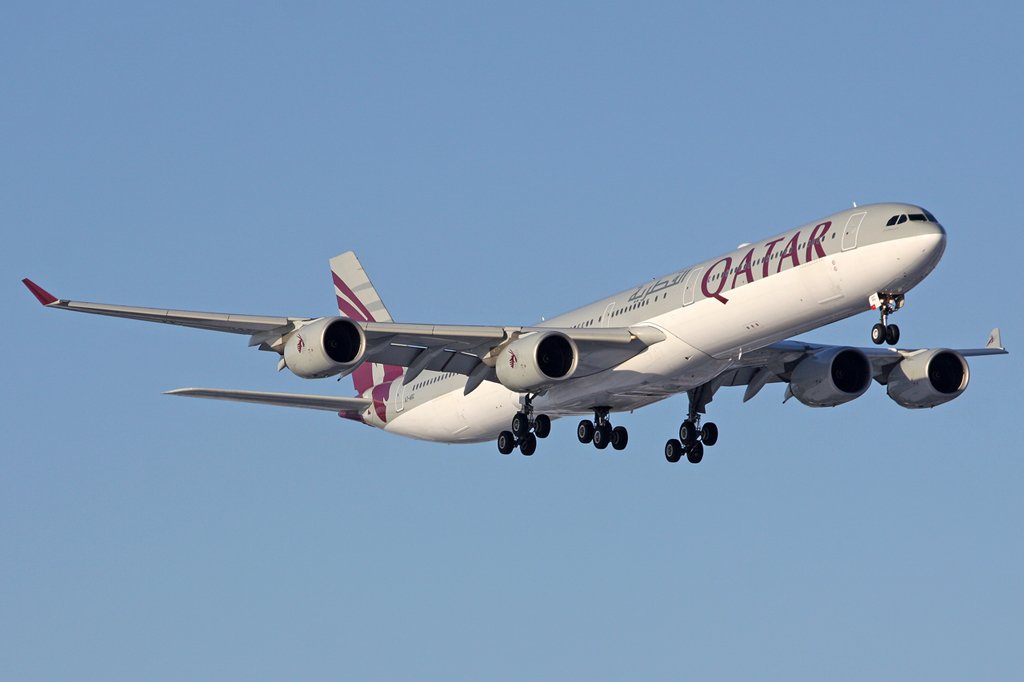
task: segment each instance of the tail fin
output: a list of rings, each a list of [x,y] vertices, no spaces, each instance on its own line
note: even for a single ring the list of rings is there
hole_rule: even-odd
[[[349,251],[330,260],[339,312],[344,316],[358,321],[379,322],[388,322],[393,321],[391,316],[355,254]],[[402,367],[373,363],[364,363],[352,375],[357,395],[366,396],[372,389],[385,386],[402,376],[406,370]]]

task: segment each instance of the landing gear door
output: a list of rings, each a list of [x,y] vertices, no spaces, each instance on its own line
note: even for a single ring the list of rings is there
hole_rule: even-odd
[[[862,222],[867,212],[861,212],[850,215],[843,233],[842,242],[842,250],[845,251],[855,248],[857,244],[858,233]]]
[[[703,268],[695,268],[690,271],[686,277],[684,288],[683,306],[691,305],[694,302],[697,283],[705,269]]]

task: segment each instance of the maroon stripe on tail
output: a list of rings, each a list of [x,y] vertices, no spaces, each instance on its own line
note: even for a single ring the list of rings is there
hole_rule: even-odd
[[[354,387],[358,396],[364,396],[369,390],[373,388],[373,380],[372,363],[364,362],[352,373]]]
[[[355,304],[365,317],[362,320],[373,322],[374,318],[362,302],[337,274],[332,271],[334,282],[336,287]]]
[[[365,320],[360,312],[351,306],[345,299],[340,296],[337,296],[339,311],[350,318],[359,321],[371,321],[369,320]]]

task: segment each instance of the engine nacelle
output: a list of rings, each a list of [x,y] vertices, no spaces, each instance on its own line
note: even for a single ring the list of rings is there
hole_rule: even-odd
[[[318,319],[303,326],[291,334],[286,341],[283,355],[287,367],[295,374],[304,378],[320,378],[351,373],[361,364],[366,348],[366,338],[361,327],[350,319],[338,317]]]
[[[949,401],[959,396],[966,388],[969,382],[969,366],[962,354],[946,349],[928,349],[904,358],[891,372],[888,379],[887,392],[890,398],[903,407],[912,409],[933,407]]]
[[[532,393],[569,378],[574,374],[578,365],[578,348],[573,340],[561,332],[537,332],[523,336],[509,344],[500,354],[495,368],[498,379],[503,385],[513,391]]]
[[[862,351],[852,348],[830,348],[808,357],[797,364],[791,375],[790,386],[792,393],[801,403],[813,407],[833,407],[850,401],[863,395],[870,385],[872,374],[870,362]]]

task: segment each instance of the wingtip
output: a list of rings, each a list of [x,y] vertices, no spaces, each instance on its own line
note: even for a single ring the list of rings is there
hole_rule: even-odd
[[[59,300],[44,289],[27,278],[23,278],[22,282],[43,306],[47,306],[57,302]]]

